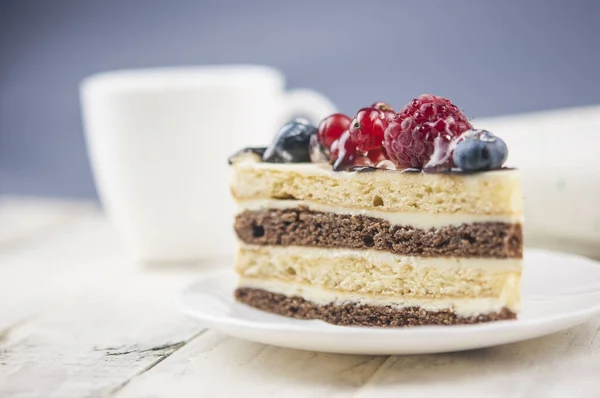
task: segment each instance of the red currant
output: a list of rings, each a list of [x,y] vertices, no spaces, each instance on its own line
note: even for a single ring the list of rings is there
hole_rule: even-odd
[[[378,165],[381,161],[388,160],[382,147],[380,147],[369,151],[365,153],[358,154],[352,163],[352,167],[374,167]]]
[[[376,165],[380,162],[388,159],[383,148],[384,147],[380,147],[370,151],[367,153],[367,157],[372,161],[374,165]]]
[[[359,110],[356,116],[352,121],[350,125],[349,131],[353,141],[356,142],[358,150],[365,152],[380,147],[382,144],[385,130],[389,123],[386,119],[384,112],[376,108],[364,108]]]
[[[377,102],[373,104],[372,103],[371,108],[376,108],[384,112],[385,119],[389,122],[391,122],[396,114],[396,113],[390,105],[385,102]]]
[[[382,111],[390,111],[394,112],[393,108],[387,103],[385,102],[380,101],[380,102],[373,103],[370,107],[372,108],[376,108]]]
[[[336,113],[324,119],[319,123],[318,132],[319,142],[327,148],[330,148],[334,141],[340,138],[340,137],[350,126],[351,119],[347,116],[340,113]]]
[[[393,120],[396,115],[396,113],[392,111],[384,111],[384,116],[388,124]]]
[[[375,165],[369,157],[365,156],[361,156],[356,158],[353,162],[352,167],[375,167]]]
[[[356,143],[352,141],[352,139],[348,131],[346,131],[341,135],[339,139],[335,141],[331,146],[331,158],[334,162],[333,169],[336,170],[341,170],[343,166],[347,166],[352,165],[354,161],[357,156],[357,150]]]

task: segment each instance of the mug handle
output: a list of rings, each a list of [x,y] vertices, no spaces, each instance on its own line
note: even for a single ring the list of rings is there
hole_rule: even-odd
[[[332,114],[337,112],[337,108],[329,98],[316,91],[308,89],[295,89],[285,92],[284,107],[282,114],[282,119],[280,125],[285,123],[296,117],[304,117],[310,120],[315,126],[324,118]]]

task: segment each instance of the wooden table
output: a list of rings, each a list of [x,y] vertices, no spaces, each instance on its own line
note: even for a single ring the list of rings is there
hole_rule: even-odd
[[[544,396],[559,397],[600,396],[600,316],[580,327],[528,342],[459,353],[421,356],[358,356],[325,354],[284,349],[240,340],[204,328],[174,310],[173,299],[176,292],[199,275],[215,269],[207,266],[144,269],[127,262],[114,232],[95,204],[9,198],[0,198],[0,397],[233,397],[237,396],[310,397],[433,397],[438,395],[464,397],[504,396],[517,397]]]

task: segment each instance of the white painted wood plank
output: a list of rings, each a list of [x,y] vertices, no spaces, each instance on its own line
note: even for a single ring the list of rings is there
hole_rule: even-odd
[[[59,398],[103,396],[120,387],[133,377],[152,367],[203,330],[197,323],[179,314],[173,307],[173,294],[189,282],[193,272],[146,271],[138,273],[125,273],[122,278],[106,277],[101,279],[82,296],[74,297],[64,304],[10,329],[0,342],[0,397],[21,397]]]
[[[272,347],[228,337],[212,331],[206,332],[152,369],[136,378],[116,394],[117,398],[219,396],[236,397],[240,396],[325,397],[337,396],[368,397],[458,397],[595,396],[600,395],[600,350],[594,348],[599,335],[600,317],[591,322],[568,331],[532,341],[486,349],[437,355],[378,357],[322,354]]]
[[[593,356],[598,355],[600,358],[600,316],[591,321],[576,328],[576,334],[566,347],[565,352],[565,357],[572,357],[592,355]]]
[[[70,221],[83,213],[95,211],[97,206],[90,202],[79,202],[43,199],[8,197],[3,197],[0,197],[0,249],[6,248],[33,236],[39,236],[44,233],[48,233],[55,228],[64,223]]]
[[[106,221],[99,213],[95,212],[75,220],[49,233],[41,235],[36,239],[20,243],[17,249],[0,251],[0,332],[14,324],[56,303],[71,297],[91,285],[98,279],[107,274],[135,269],[126,263],[119,241]]]
[[[600,358],[597,354],[591,357],[579,356],[575,358],[570,358],[558,364],[546,372],[540,374],[530,382],[529,387],[519,396],[526,397],[538,397],[559,398],[570,397],[587,398],[585,397],[595,398],[600,396]]]
[[[232,338],[213,331],[207,331],[192,341],[155,367],[134,379],[115,395],[119,398],[166,397],[304,397],[344,397],[361,387],[385,360],[384,356],[335,355],[279,348]]]
[[[20,242],[16,249],[0,251],[0,330],[5,329],[0,334],[0,396],[33,397],[81,397],[105,395],[120,387],[133,377],[156,364],[203,330],[196,322],[181,315],[173,308],[174,294],[201,272],[193,267],[184,268],[160,267],[146,268],[130,263],[125,257],[117,236],[101,214],[97,211],[64,223],[50,234],[39,234],[36,239]]]
[[[457,353],[422,356],[392,356],[353,398],[376,397],[398,397],[400,392],[403,396],[420,397],[483,397],[571,396],[584,397],[600,396],[600,350],[589,350],[598,334],[600,317],[584,325],[567,331],[531,341],[491,348]]]

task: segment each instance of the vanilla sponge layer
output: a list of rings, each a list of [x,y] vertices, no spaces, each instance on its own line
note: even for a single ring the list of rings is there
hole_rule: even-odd
[[[279,164],[258,162],[255,157],[249,156],[238,159],[233,165],[232,194],[237,201],[264,199],[292,199],[323,205],[353,209],[365,209],[383,212],[429,213],[433,214],[450,213],[518,216],[522,215],[522,194],[520,173],[516,170],[500,170],[466,175],[462,174],[407,173],[382,170],[361,173],[353,172],[333,172],[328,164]]]
[[[489,299],[517,313],[520,299],[519,291],[522,263],[521,259],[472,259],[450,258],[425,258],[399,255],[371,250],[324,249],[291,246],[286,247],[241,245],[237,254],[236,270],[243,279],[310,286],[340,295],[356,295],[371,299],[399,301],[397,300],[451,300]]]

